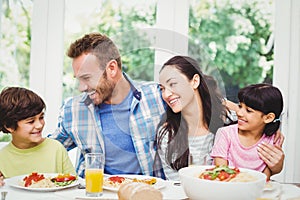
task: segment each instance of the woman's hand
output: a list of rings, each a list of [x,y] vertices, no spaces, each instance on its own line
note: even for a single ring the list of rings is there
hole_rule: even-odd
[[[257,149],[260,157],[267,165],[271,171],[271,175],[277,174],[280,173],[283,167],[284,158],[285,156],[281,146],[268,144],[266,143],[260,143]],[[281,144],[282,146],[282,143]]]
[[[0,187],[4,185],[4,177],[2,173],[1,172],[0,170]]]
[[[238,104],[235,103],[231,101],[226,99],[225,97],[222,102],[223,104],[227,109],[232,110],[236,112],[237,112],[239,108]]]
[[[277,130],[277,131],[274,138],[274,144],[276,144],[281,147],[282,147],[282,145],[284,141],[284,139],[285,139],[283,134],[282,134],[280,130]]]
[[[269,181],[270,180],[271,172],[271,171],[267,165],[263,171],[264,174],[266,174],[267,178],[266,180]]]

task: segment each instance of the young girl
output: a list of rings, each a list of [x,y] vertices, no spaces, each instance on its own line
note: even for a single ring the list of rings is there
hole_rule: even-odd
[[[217,84],[212,77],[204,75],[201,71],[197,62],[192,58],[184,56],[175,56],[166,62],[161,69],[159,76],[159,80],[163,98],[167,105],[167,112],[158,127],[158,131],[156,137],[156,141],[158,153],[155,162],[160,159],[166,178],[170,180],[179,180],[178,170],[191,164],[211,164],[212,160],[210,160],[209,155],[213,145],[214,138],[214,134],[218,128],[222,127],[224,123],[222,117],[226,113],[225,108],[222,104],[222,97],[217,89]]]
[[[12,141],[6,146],[0,150],[0,174],[6,178],[25,174],[29,174],[33,172],[44,173],[66,173],[75,174],[75,170],[68,156],[66,149],[58,141],[42,137],[42,131],[45,125],[44,118],[45,103],[38,95],[28,89],[17,87],[8,87],[1,92],[0,97],[0,131],[12,134]],[[3,178],[0,177],[0,185],[3,185]]]
[[[279,89],[269,84],[253,84],[240,90],[238,94],[239,104],[239,108],[237,112],[238,120],[238,124],[233,125],[221,128],[217,131],[214,146],[211,155],[214,159],[214,165],[226,165],[244,168],[248,168],[260,171],[266,174],[268,179],[269,179],[272,173],[266,163],[262,160],[258,150],[262,144],[273,144],[275,134],[280,126],[280,116],[283,109],[283,100],[282,95]],[[272,159],[271,155],[268,159]]]

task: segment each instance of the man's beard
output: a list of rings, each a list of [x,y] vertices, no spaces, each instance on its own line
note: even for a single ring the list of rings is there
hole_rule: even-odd
[[[115,84],[106,79],[105,79],[99,83],[96,90],[96,97],[93,101],[95,105],[98,105],[106,101],[109,101],[112,96],[114,88],[115,88]]]

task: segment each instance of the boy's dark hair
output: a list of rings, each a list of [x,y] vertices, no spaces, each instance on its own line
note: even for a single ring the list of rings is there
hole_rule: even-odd
[[[9,128],[16,130],[18,126],[18,121],[34,116],[42,112],[46,107],[46,106],[42,98],[32,91],[24,88],[18,87],[8,87],[3,89],[0,95],[0,131],[7,133],[11,132],[6,129]]]
[[[263,114],[274,113],[275,115],[275,119],[273,122],[266,124],[264,131],[264,132],[267,136],[271,136],[272,135],[279,129],[280,125],[280,116],[283,109],[283,98],[281,93],[279,89],[271,85],[271,84],[262,83],[260,84],[253,84],[241,89],[238,94],[238,98],[240,103],[244,103],[247,106],[255,110],[261,111]]]

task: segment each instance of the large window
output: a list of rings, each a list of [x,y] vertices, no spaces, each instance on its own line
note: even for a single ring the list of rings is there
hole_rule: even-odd
[[[8,85],[18,85],[26,87],[30,86],[29,85],[29,74],[30,52],[31,30],[31,19],[33,4],[32,0],[20,0],[16,1],[8,0],[7,1],[1,0],[0,12],[1,18],[0,25],[0,58],[0,91],[4,87]]]
[[[248,84],[260,82],[272,82],[273,54],[274,5],[272,0],[268,1],[263,0],[247,1],[234,0],[228,1],[217,0],[213,1],[209,0],[204,0],[198,1],[194,0],[190,1],[189,20],[189,29],[188,33],[189,41],[189,47],[188,54],[201,62],[202,66],[204,72],[213,75],[219,82],[220,87],[228,98],[236,102],[236,94],[238,89]],[[82,36],[85,32],[97,31],[106,34],[114,40],[120,48],[125,71],[134,79],[149,80],[153,80],[154,54],[153,44],[151,40],[145,36],[143,30],[154,26],[156,22],[156,1],[136,1],[133,3],[118,1],[108,1],[90,0],[85,2],[85,6],[82,6],[82,2],[76,1],[66,0],[65,31],[66,47],[74,38]],[[69,61],[66,57],[65,61],[64,78],[64,97],[76,93],[76,89],[75,84],[70,84],[73,79],[70,67]],[[85,9],[77,9],[83,7]]]
[[[225,1],[219,0],[203,0],[199,1],[193,0],[191,6],[189,20],[189,35],[190,39],[189,46],[189,54],[201,61],[204,72],[214,75],[218,79],[221,86],[225,87],[227,98],[236,101],[237,91],[240,87],[250,84],[262,82],[272,82],[274,53],[273,48],[274,39],[273,34],[274,30],[274,4],[272,0],[267,1],[263,0],[246,1],[236,0]]]
[[[272,82],[273,54],[274,5],[272,0],[268,1],[262,0],[248,1],[232,0],[228,1],[216,0],[203,0],[199,1],[193,0],[190,2],[189,21],[189,47],[188,54],[196,59],[201,60],[203,71],[213,75],[218,79],[228,98],[235,100],[236,92],[238,88],[248,84],[266,81]],[[91,0],[83,1],[65,0],[65,10],[64,51],[65,53],[70,43],[87,32],[97,31],[107,35],[115,41],[120,49],[125,71],[134,79],[153,80],[154,68],[154,56],[153,39],[145,36],[147,29],[155,26],[156,22],[157,0],[130,1],[102,0]],[[29,76],[31,29],[31,21],[33,4],[32,0],[2,1],[1,23],[0,30],[1,35],[0,64],[0,89],[7,85],[14,84],[29,87]],[[63,98],[78,93],[72,72],[70,60],[64,55],[63,86]]]

